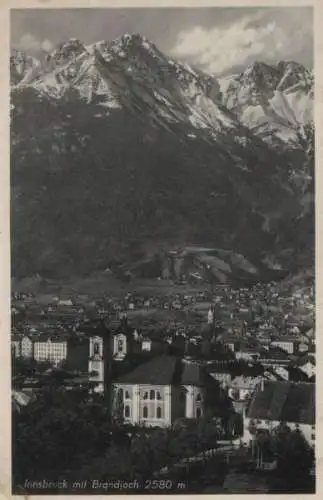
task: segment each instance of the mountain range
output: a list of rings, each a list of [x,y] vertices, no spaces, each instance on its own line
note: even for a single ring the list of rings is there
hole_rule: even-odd
[[[313,73],[296,62],[282,61],[273,66],[257,62],[240,74],[218,79],[186,64],[173,60],[140,34],[127,35],[112,41],[101,41],[87,47],[74,38],[60,44],[53,52],[38,60],[20,51],[12,51],[10,60],[11,74],[11,163],[12,271],[14,276],[37,274],[52,276],[88,273],[116,266],[128,269],[135,273],[144,268],[154,269],[153,274],[160,275],[174,251],[179,264],[185,262],[186,273],[209,268],[216,279],[224,280],[239,268],[245,274],[258,275],[269,269],[278,270],[313,264],[314,234],[314,168]]]

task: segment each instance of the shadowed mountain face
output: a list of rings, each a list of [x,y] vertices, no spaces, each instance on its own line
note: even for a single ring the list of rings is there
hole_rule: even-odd
[[[11,57],[11,90],[12,122],[11,130],[12,246],[13,275],[21,276],[37,273],[51,276],[90,273],[107,267],[116,260],[134,266],[135,261],[144,261],[160,253],[161,249],[185,248],[191,245],[204,245],[227,251],[226,255],[239,255],[265,266],[275,261],[280,268],[295,264],[300,256],[311,264],[311,258],[304,256],[304,248],[313,248],[313,129],[309,124],[292,125],[297,142],[278,142],[274,147],[245,125],[235,106],[227,107],[228,99],[216,79],[170,59],[141,35],[126,35],[112,42],[101,42],[85,48],[78,40],[71,40],[61,45],[43,61],[38,62],[17,51]]]

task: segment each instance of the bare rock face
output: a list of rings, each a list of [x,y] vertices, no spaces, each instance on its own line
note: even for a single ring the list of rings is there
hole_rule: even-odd
[[[313,121],[313,73],[298,63],[291,61],[281,61],[275,66],[260,63],[256,63],[249,67],[243,72],[230,78],[226,78],[220,82],[222,87],[223,95],[223,102],[227,108],[234,112],[241,122],[256,134],[270,144],[282,147],[299,148],[299,130]]]

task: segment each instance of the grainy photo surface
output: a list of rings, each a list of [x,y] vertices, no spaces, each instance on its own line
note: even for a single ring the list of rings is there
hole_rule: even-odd
[[[315,493],[315,166],[314,123],[313,10],[308,7],[226,8],[162,8],[11,9],[10,101],[11,109],[11,307],[12,494],[27,495],[301,493]]]

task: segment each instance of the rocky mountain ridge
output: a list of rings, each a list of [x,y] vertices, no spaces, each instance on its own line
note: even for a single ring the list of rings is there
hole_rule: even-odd
[[[12,81],[15,86],[32,85],[40,91],[57,98],[61,97],[72,87],[77,88],[83,97],[91,100],[93,93],[103,96],[109,93],[109,87],[104,80],[94,69],[100,59],[111,65],[111,69],[122,71],[124,75],[130,76],[131,83],[158,86],[175,81],[186,96],[203,108],[210,106],[210,102],[203,100],[205,96],[232,111],[238,120],[261,138],[272,144],[284,142],[291,147],[298,146],[298,135],[304,126],[313,121],[313,94],[314,80],[313,73],[297,62],[291,61],[279,61],[275,66],[257,62],[248,67],[241,74],[219,80],[187,65],[181,65],[163,54],[143,36],[136,34],[121,37],[111,42],[101,41],[88,46],[83,45],[79,40],[71,39],[61,44],[40,62],[15,50],[11,58],[11,67]],[[168,95],[154,95],[160,104],[165,104],[167,118],[170,120]],[[106,106],[117,106],[116,100],[112,98]],[[211,114],[211,119],[206,122],[207,127],[215,116]],[[127,80],[116,84],[128,84]]]
[[[277,140],[274,145],[240,117],[247,103],[241,101],[241,86],[250,90],[256,86],[258,100],[260,92],[258,73],[247,70],[242,78],[231,81],[225,90],[215,78],[171,59],[162,53],[144,37],[137,34],[121,37],[111,42],[102,41],[86,47],[75,38],[60,45],[42,61],[37,63],[15,52],[11,58],[12,150],[12,187],[13,265],[15,274],[89,272],[95,269],[105,269],[116,255],[123,261],[143,260],[159,251],[161,246],[172,247],[207,244],[259,261],[281,260],[279,266],[286,266],[291,254],[302,252],[303,245],[312,241],[312,204],[306,214],[306,225],[300,205],[304,195],[303,180],[308,175],[311,179],[310,167],[305,168],[309,141],[306,134],[303,142]],[[269,99],[269,87],[289,90],[301,83],[301,68],[279,80],[276,71],[263,90],[263,99]],[[301,135],[307,124],[300,124],[296,130]],[[30,239],[32,227],[38,228],[34,239]],[[296,233],[302,224],[302,238]],[[283,74],[282,64],[277,71]]]

